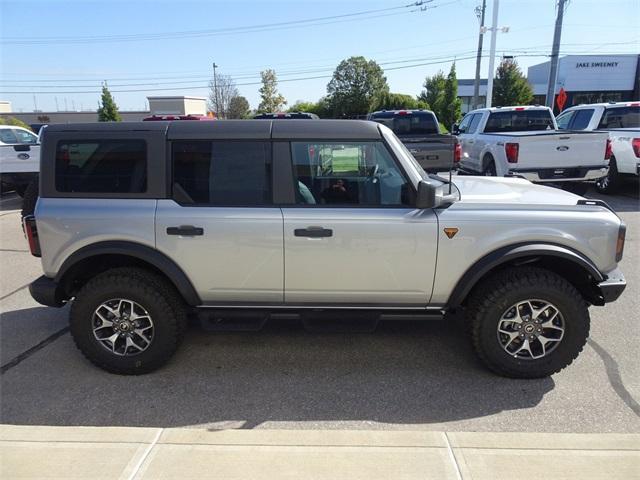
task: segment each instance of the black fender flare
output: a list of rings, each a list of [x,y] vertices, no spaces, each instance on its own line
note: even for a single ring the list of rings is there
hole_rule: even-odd
[[[126,241],[103,241],[83,247],[73,253],[64,261],[55,277],[55,282],[61,282],[69,271],[80,262],[93,257],[110,254],[128,256],[152,265],[165,275],[170,280],[187,303],[192,306],[196,306],[202,303],[200,298],[188,277],[180,267],[166,255],[151,247],[138,243]]]
[[[500,248],[486,255],[474,263],[462,276],[458,281],[449,298],[445,308],[452,309],[460,306],[471,290],[483,276],[496,267],[520,258],[531,257],[552,257],[561,258],[572,262],[583,269],[587,273],[593,277],[595,283],[605,280],[603,276],[594,263],[581,253],[565,246],[548,243],[521,243]]]

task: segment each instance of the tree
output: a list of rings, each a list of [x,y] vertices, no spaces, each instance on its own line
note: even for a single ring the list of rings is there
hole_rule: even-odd
[[[238,119],[247,118],[250,110],[250,106],[248,100],[243,96],[238,95],[230,99],[227,113],[225,118],[234,119]]]
[[[381,67],[373,60],[367,61],[362,55],[342,60],[334,72],[331,80],[327,86],[327,91],[333,115],[337,117],[350,117],[368,113],[371,109],[376,98],[389,91],[387,80]]]
[[[301,112],[312,113],[317,115],[321,118],[327,118],[331,117],[331,107],[328,101],[327,97],[323,97],[316,102],[312,102],[298,101],[288,109],[288,112]]]
[[[119,122],[122,120],[120,115],[118,111],[118,108],[109,90],[106,82],[104,82],[102,88],[101,103],[99,103],[98,114],[98,120],[101,122]]]
[[[495,106],[504,106],[525,105],[530,104],[533,100],[533,90],[514,59],[504,59],[498,67],[493,86],[492,104]]]
[[[429,109],[428,105],[423,101],[406,94],[393,93],[385,92],[376,98],[373,103],[371,110],[385,110],[408,109]]]
[[[261,101],[257,110],[258,113],[271,113],[280,111],[287,103],[286,99],[277,91],[277,79],[275,71],[271,69],[266,70],[261,72],[262,84],[263,84],[259,91],[261,97]]]
[[[446,79],[442,71],[438,71],[435,75],[431,77],[427,76],[423,84],[423,91],[419,94],[418,99],[428,104],[430,109],[435,113],[437,118],[441,120],[443,114],[444,96],[446,83]]]
[[[215,113],[218,118],[228,118],[228,115],[232,99],[238,96],[239,92],[231,76],[218,74],[216,71],[213,78],[209,83],[210,91],[208,105],[209,110]]]
[[[445,82],[445,85],[441,115],[438,118],[449,130],[453,124],[458,122],[461,116],[461,101],[458,97],[458,85],[455,62],[454,62],[451,67],[450,71]]]
[[[7,117],[0,116],[0,125],[3,125],[16,126],[24,128],[28,130],[31,130],[28,124],[17,118],[10,116],[5,116]]]

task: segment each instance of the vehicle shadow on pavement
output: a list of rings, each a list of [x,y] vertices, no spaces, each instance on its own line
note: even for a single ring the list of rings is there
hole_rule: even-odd
[[[459,322],[385,322],[373,333],[307,333],[297,321],[272,321],[259,333],[204,333],[198,328],[191,327],[181,348],[168,365],[156,372],[141,377],[111,375],[92,365],[76,350],[67,332],[2,375],[1,422],[8,424],[170,427],[204,425],[213,430],[228,428],[255,428],[269,421],[272,429],[287,422],[310,422],[333,426],[364,428],[375,422],[405,425],[432,424],[492,415],[507,410],[527,409],[536,406],[555,385],[551,378],[525,381],[498,377],[485,370],[475,357]]]
[[[606,195],[598,193],[595,189],[591,188],[585,195],[585,197],[599,199],[604,201],[617,212],[636,212],[640,211],[640,182],[629,181],[620,186],[620,191],[614,195]]]

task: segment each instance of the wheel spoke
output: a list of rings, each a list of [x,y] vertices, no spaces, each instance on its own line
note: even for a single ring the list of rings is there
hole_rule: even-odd
[[[125,355],[129,347],[133,347],[137,349],[139,351],[143,351],[144,349],[136,344],[131,338],[132,337],[127,336],[126,338],[125,347]]]
[[[105,348],[115,355],[122,356],[136,355],[144,351],[151,345],[154,335],[154,324],[152,318],[144,307],[134,301],[123,298],[114,298],[99,305],[94,312],[92,321],[94,338]]]

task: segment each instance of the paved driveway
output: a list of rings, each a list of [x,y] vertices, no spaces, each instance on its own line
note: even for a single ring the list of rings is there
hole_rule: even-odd
[[[606,432],[640,432],[640,364],[637,359],[640,342],[640,208],[637,189],[630,188],[622,195],[607,198],[629,225],[623,266],[629,285],[621,300],[605,308],[592,308],[592,336],[583,353],[571,367],[551,378],[531,381],[508,380],[490,374],[479,365],[457,321],[426,323],[385,323],[373,334],[313,334],[305,332],[297,322],[271,322],[262,332],[206,334],[192,328],[180,350],[167,367],[147,376],[127,377],[107,374],[89,364],[75,348],[66,328],[66,310],[41,307],[32,300],[24,286],[41,274],[38,260],[29,255],[19,227],[18,199],[3,198],[0,207],[0,318],[1,402],[0,422],[9,424],[177,427],[199,425],[211,428],[364,429],[418,429],[459,431]]]

